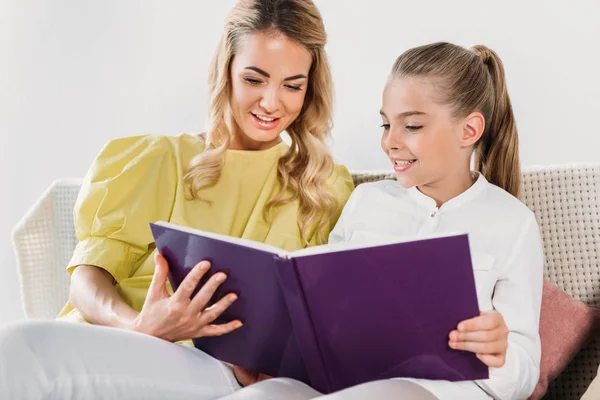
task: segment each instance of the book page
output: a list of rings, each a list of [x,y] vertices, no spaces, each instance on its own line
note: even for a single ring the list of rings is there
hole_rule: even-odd
[[[373,240],[363,240],[360,244],[351,242],[321,245],[290,252],[289,256],[293,258],[344,251],[365,248],[370,248],[399,243],[403,243],[420,241],[438,238],[464,235],[466,233],[460,233],[453,232],[449,233],[436,233],[420,236],[410,235],[412,236],[400,236],[394,237],[388,234],[385,238],[381,236]]]
[[[233,237],[209,232],[183,226],[163,221],[159,221],[154,224],[188,233],[193,235],[205,237],[242,246],[258,250],[275,254],[283,258],[289,258],[288,252],[280,248],[259,242],[246,239]]]

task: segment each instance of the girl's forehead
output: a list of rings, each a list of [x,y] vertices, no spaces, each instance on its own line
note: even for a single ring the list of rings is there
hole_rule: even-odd
[[[440,87],[435,81],[425,78],[399,77],[388,80],[383,93],[382,101],[381,114],[390,119],[398,117],[440,114],[438,113],[447,114],[450,107],[443,102]]]
[[[420,105],[425,105],[434,102],[435,96],[435,90],[434,85],[423,79],[416,79],[408,77],[393,78],[386,84],[383,95],[383,103],[403,107],[409,105],[415,106]]]

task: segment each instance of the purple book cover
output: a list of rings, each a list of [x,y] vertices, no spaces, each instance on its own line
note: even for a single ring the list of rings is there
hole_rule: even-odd
[[[280,288],[276,263],[277,255],[269,251],[277,248],[256,249],[234,244],[218,239],[219,235],[202,236],[183,231],[173,225],[164,225],[150,224],[158,251],[166,258],[170,267],[169,281],[175,291],[190,270],[200,261],[209,260],[212,264],[211,268],[201,281],[200,286],[216,272],[224,272],[229,276],[214,295],[214,301],[231,292],[238,294],[238,299],[214,323],[222,323],[237,319],[241,320],[244,324],[240,329],[219,337],[205,337],[193,339],[194,345],[217,359],[277,377],[289,377],[309,383],[306,369],[292,330],[292,325],[283,294]]]
[[[313,329],[317,350],[325,367],[325,373],[315,377],[309,372],[313,386],[335,391],[368,381],[397,377],[407,377],[456,381],[488,378],[488,368],[472,353],[453,350],[448,346],[449,334],[461,321],[479,315],[477,299],[467,235],[458,235],[321,254],[294,257],[295,271]]]
[[[448,334],[460,321],[479,315],[467,234],[358,248],[341,250],[340,246],[324,246],[289,253],[271,246],[189,229],[162,222],[151,226],[157,247],[170,264],[170,282],[175,290],[192,267],[202,260],[210,260],[213,265],[205,279],[219,271],[227,273],[229,277],[215,295],[215,300],[230,292],[238,293],[239,298],[217,322],[241,319],[245,325],[238,330],[220,337],[194,339],[195,346],[218,359],[273,376],[288,377],[306,382],[321,392],[328,393],[364,382],[395,377],[408,377],[456,381],[488,378],[488,368],[472,353],[453,350],[448,347]]]

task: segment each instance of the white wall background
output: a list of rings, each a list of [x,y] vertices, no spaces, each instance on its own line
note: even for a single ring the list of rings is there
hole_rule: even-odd
[[[100,0],[0,0],[0,172],[2,177],[0,199],[0,324],[23,317],[12,249],[9,238],[11,228],[54,178],[82,177],[96,153],[109,138],[146,133],[175,134],[202,130],[206,112],[206,72],[210,57],[221,33],[223,19],[235,0]],[[599,0],[547,1],[506,0],[499,2],[464,0],[395,1],[391,0],[316,0],[325,20],[330,39],[328,47],[337,94],[333,150],[337,160],[352,169],[389,167],[379,150],[380,98],[385,79],[395,58],[408,47],[444,39],[461,45],[486,44],[500,53],[506,66],[508,83],[520,131],[523,165],[600,161],[600,130],[597,123],[600,112],[600,4]]]

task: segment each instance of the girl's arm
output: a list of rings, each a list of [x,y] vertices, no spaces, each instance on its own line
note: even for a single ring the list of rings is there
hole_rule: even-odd
[[[496,283],[492,300],[493,308],[502,316],[508,330],[505,360],[502,367],[490,367],[490,379],[476,382],[487,392],[499,399],[526,399],[533,391],[539,378],[539,370],[541,354],[541,347],[539,335],[539,324],[543,279],[544,259],[542,241],[534,215],[530,214],[517,236],[513,253],[509,258],[505,270]]]

